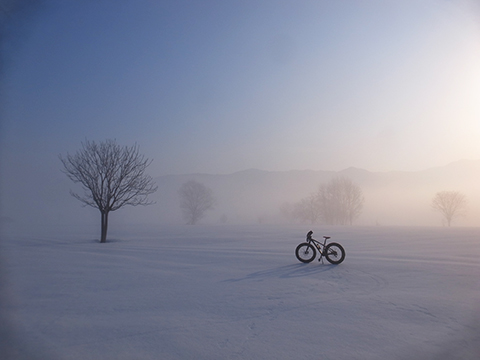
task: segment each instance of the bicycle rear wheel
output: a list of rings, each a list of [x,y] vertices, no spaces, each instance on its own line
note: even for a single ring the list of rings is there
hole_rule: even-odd
[[[297,247],[295,251],[296,256],[299,261],[305,263],[309,263],[314,260],[314,259],[316,255],[316,251],[314,247],[311,244],[307,243],[302,243],[297,246]]]
[[[345,258],[345,251],[341,245],[337,243],[330,243],[325,247],[325,251],[324,251],[326,259],[332,264],[340,264]]]

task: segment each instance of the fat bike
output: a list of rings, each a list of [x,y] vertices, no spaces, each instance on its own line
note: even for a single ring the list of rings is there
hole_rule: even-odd
[[[330,236],[323,236],[323,243],[317,240],[312,237],[314,231],[309,231],[306,236],[306,242],[300,244],[296,247],[295,254],[297,258],[300,262],[306,263],[310,263],[315,259],[317,251],[319,252],[320,256],[318,260],[323,262],[323,257],[325,257],[329,263],[337,265],[344,261],[345,257],[345,250],[340,244],[333,242],[326,244],[327,240],[331,238]]]

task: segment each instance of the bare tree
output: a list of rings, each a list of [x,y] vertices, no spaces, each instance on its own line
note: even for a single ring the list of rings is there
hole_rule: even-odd
[[[466,212],[467,202],[465,195],[457,191],[442,191],[436,193],[435,197],[433,198],[431,206],[432,206],[433,210],[438,211],[441,213],[447,222],[448,226],[450,226],[454,219],[460,216],[464,216]]]
[[[207,188],[204,184],[191,180],[183,184],[179,189],[180,203],[180,207],[187,224],[191,225],[195,224],[204,217],[207,210],[213,209],[215,202],[211,189]]]
[[[351,180],[347,178],[341,178],[340,180],[342,184],[344,196],[343,201],[343,205],[345,210],[346,220],[350,226],[352,225],[354,220],[359,216],[363,208],[364,200],[363,192],[360,187]]]
[[[316,223],[321,217],[321,211],[317,197],[313,194],[312,194],[300,200],[298,203],[294,204],[292,211],[292,215],[294,219],[298,219],[302,222],[308,222],[312,224]]]
[[[329,225],[344,225],[348,224],[352,225],[354,220],[359,216],[362,210],[364,202],[364,198],[361,188],[348,178],[341,177],[337,177],[326,183],[320,185],[317,192],[310,195],[293,204],[285,203],[279,208],[281,213],[284,217],[313,224],[320,221]]]
[[[85,141],[82,145],[82,149],[73,155],[67,154],[65,158],[60,155],[60,159],[63,165],[63,172],[75,183],[80,183],[84,191],[83,196],[71,191],[72,195],[86,205],[99,209],[101,213],[101,237],[100,242],[106,242],[108,226],[108,216],[111,211],[115,211],[126,205],[148,205],[153,203],[148,201],[148,196],[158,190],[151,177],[145,174],[146,169],[152,161],[139,154],[139,148],[136,144],[132,147],[118,145],[115,140],[107,140],[98,144],[93,141]]]
[[[350,178],[338,177],[325,184],[320,185],[319,189],[316,195],[322,215],[323,220],[326,224],[335,225],[352,225],[354,220],[359,216],[363,208],[364,200],[363,193],[360,187],[354,183]]]

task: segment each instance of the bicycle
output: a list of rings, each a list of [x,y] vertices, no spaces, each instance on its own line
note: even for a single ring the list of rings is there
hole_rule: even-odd
[[[316,248],[320,254],[320,258],[318,260],[323,262],[324,255],[328,262],[336,265],[341,263],[345,258],[345,251],[343,247],[339,244],[334,242],[327,244],[326,241],[332,237],[328,236],[323,236],[324,240],[322,243],[312,237],[314,231],[308,231],[306,238],[306,242],[299,244],[296,248],[295,252],[297,259],[301,262],[306,263],[310,263],[315,259],[316,255]]]

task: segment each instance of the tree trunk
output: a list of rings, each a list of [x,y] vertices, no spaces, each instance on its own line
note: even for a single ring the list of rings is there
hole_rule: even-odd
[[[101,212],[101,237],[100,241],[101,243],[105,243],[106,242],[108,226],[108,212]]]

